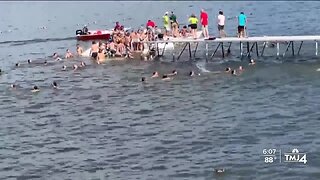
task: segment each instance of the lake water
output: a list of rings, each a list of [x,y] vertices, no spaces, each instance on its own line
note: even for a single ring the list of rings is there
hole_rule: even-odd
[[[319,179],[320,175],[320,133],[319,128],[320,112],[320,74],[315,69],[320,68],[319,57],[314,56],[315,49],[312,43],[303,47],[301,56],[291,57],[290,53],[284,58],[276,58],[274,49],[268,48],[269,57],[258,57],[256,66],[248,66],[248,59],[239,60],[237,48],[225,60],[218,57],[208,62],[200,55],[192,61],[185,55],[177,62],[171,62],[171,56],[167,55],[159,61],[147,62],[138,60],[118,62],[108,62],[102,65],[98,65],[85,58],[77,58],[69,61],[55,62],[48,58],[53,52],[64,53],[67,48],[75,52],[75,30],[89,23],[89,29],[113,27],[114,21],[119,21],[128,27],[137,28],[144,24],[149,19],[154,19],[157,24],[161,24],[161,17],[165,11],[175,11],[180,23],[187,23],[187,16],[193,12],[199,14],[200,8],[206,8],[210,19],[210,34],[218,34],[214,23],[219,9],[223,9],[227,19],[226,31],[231,36],[235,36],[236,16],[243,10],[248,16],[248,30],[250,36],[274,35],[318,35],[320,31],[320,2],[190,2],[126,2],[122,1],[108,2],[1,2],[0,21],[0,66],[3,72],[0,77],[0,144],[0,179],[174,179],[289,179]],[[297,147],[301,153],[307,153],[307,164],[284,162],[283,153],[290,152]],[[274,148],[282,152],[282,159],[277,155],[274,163],[268,164],[264,162],[263,149]],[[158,70],[161,74],[170,72],[176,68],[179,74],[172,80],[149,79],[153,71]],[[231,76],[225,73],[217,73],[228,67],[236,68],[241,65],[246,69],[240,76]],[[62,64],[69,66],[75,63],[79,64],[82,59],[89,65],[84,69],[73,72],[70,68],[66,71],[61,71]],[[38,94],[30,92],[33,85],[38,85],[41,90]],[[54,90],[50,86],[53,80],[58,82],[60,89]],[[187,77],[190,69],[202,75],[193,77]],[[225,172],[219,175],[213,171],[217,168],[224,168]],[[18,87],[15,91],[9,88],[11,83],[16,83]],[[147,83],[142,84],[139,79],[143,76],[147,77]],[[35,62],[28,66],[26,62],[29,57]],[[81,43],[84,47],[88,47],[90,43]],[[22,63],[20,67],[13,66],[18,62]],[[42,65],[46,58],[49,65]]]

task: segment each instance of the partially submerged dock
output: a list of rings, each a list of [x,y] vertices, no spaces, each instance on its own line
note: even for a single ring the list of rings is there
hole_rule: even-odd
[[[197,39],[185,38],[170,38],[167,40],[160,40],[148,42],[147,43],[155,45],[156,51],[158,56],[163,56],[166,49],[166,45],[171,43],[174,47],[177,43],[182,44],[182,50],[178,54],[177,60],[179,59],[185,50],[188,48],[190,58],[195,57],[199,44],[205,44],[206,59],[212,59],[216,54],[220,48],[221,50],[222,58],[224,58],[226,53],[231,51],[230,49],[233,44],[237,43],[239,46],[239,50],[241,58],[245,55],[250,58],[252,53],[254,53],[258,56],[263,56],[265,49],[268,44],[273,44],[276,48],[276,55],[280,57],[280,44],[285,44],[286,48],[282,55],[285,56],[291,46],[292,55],[299,55],[304,42],[310,42],[314,43],[315,51],[315,55],[318,56],[318,41],[320,41],[320,35],[318,36],[272,36],[250,37],[242,38],[234,37],[216,38],[211,40],[202,38]],[[215,45],[213,53],[209,57],[209,44]],[[191,44],[195,44],[195,47],[192,51]],[[261,51],[259,51],[259,42],[262,47]],[[298,42],[298,48],[296,52],[295,46]],[[175,53],[173,53],[173,57],[175,60]],[[224,46],[227,45],[227,48]],[[161,51],[159,48],[160,45]]]

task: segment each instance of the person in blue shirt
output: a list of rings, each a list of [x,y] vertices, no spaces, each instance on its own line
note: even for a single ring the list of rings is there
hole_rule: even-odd
[[[242,11],[238,17],[238,37],[241,38],[245,37],[246,32],[245,34],[246,27],[247,19],[247,17],[246,16]]]

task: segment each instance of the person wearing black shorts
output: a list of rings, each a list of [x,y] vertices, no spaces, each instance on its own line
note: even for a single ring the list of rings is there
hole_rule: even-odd
[[[194,14],[192,14],[189,19],[189,24],[190,22],[189,26],[191,29],[192,34],[194,39],[197,39],[197,35],[196,33],[198,20]]]

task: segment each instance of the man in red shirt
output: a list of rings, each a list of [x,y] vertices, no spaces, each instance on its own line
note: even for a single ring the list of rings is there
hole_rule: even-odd
[[[155,22],[151,21],[153,20],[148,20],[147,25],[146,23],[147,28],[155,28]]]
[[[203,34],[205,38],[209,38],[208,27],[208,16],[207,12],[204,11],[204,9],[201,9],[201,12],[200,17],[202,26]]]

